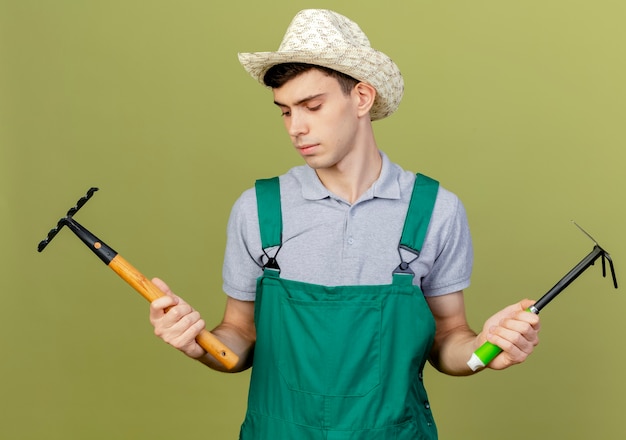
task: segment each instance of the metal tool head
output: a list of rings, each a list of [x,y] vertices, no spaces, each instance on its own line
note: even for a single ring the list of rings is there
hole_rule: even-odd
[[[602,271],[603,277],[606,277],[606,261],[608,261],[612,276],[613,283],[615,288],[617,289],[618,285],[613,262],[611,258],[609,253],[599,245],[597,241],[585,230],[578,224],[572,219],[572,223],[590,239],[594,244],[594,249],[597,248],[599,253],[602,258]]]
[[[64,226],[67,224],[68,220],[72,218],[78,211],[93,195],[99,188],[93,187],[87,191],[86,195],[82,197],[77,201],[76,205],[69,209],[66,215],[59,220],[56,226],[49,231],[46,238],[39,243],[38,247],[38,251],[41,252],[56,235],[60,230]]]

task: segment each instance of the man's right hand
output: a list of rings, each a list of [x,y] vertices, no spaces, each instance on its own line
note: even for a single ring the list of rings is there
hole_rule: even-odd
[[[205,323],[198,312],[182,299],[174,294],[167,284],[158,278],[153,278],[152,282],[166,295],[151,302],[150,307],[150,321],[154,328],[155,335],[193,359],[199,359],[207,352],[194,340],[205,327]]]

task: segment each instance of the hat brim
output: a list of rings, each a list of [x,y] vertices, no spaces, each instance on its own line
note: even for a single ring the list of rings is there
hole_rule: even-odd
[[[370,112],[371,119],[376,120],[384,118],[394,112],[398,107],[402,97],[404,88],[403,78],[398,67],[388,56],[372,48],[356,47],[346,47],[341,50],[327,51],[316,51],[308,50],[248,53],[239,53],[238,57],[241,64],[248,73],[263,85],[263,79],[268,70],[275,65],[287,63],[303,63],[317,65],[335,70],[372,85],[377,90],[377,96],[374,104]]]

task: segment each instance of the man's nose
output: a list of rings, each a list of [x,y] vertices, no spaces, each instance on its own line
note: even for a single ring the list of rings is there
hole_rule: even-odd
[[[306,134],[307,130],[307,124],[306,117],[299,112],[292,112],[289,123],[288,131],[290,136],[295,137],[300,136],[298,135]]]

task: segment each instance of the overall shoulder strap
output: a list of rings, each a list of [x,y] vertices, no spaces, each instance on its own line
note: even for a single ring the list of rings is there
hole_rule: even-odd
[[[256,181],[255,186],[257,201],[257,207],[261,237],[262,248],[265,249],[276,246],[280,246],[282,242],[282,215],[280,197],[279,177],[274,177],[267,179],[260,179]]]
[[[409,250],[419,256],[427,231],[437,196],[439,187],[439,182],[431,178],[417,173],[412,194],[399,246],[401,248]]]

